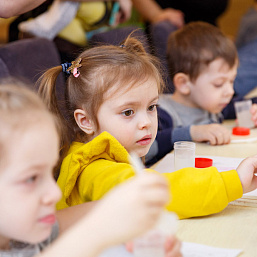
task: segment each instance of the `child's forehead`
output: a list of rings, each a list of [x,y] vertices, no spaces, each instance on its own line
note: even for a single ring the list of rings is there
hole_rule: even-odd
[[[105,92],[105,98],[108,98],[116,96],[119,94],[123,94],[127,92],[136,88],[141,87],[147,85],[150,87],[148,88],[157,89],[159,92],[159,83],[160,83],[156,78],[152,77],[147,77],[149,78],[140,79],[136,79],[129,81],[131,82],[121,81],[123,80],[117,81],[117,83],[116,84]]]
[[[225,59],[221,58],[217,58],[215,59],[206,65],[204,65],[200,66],[199,74],[198,77],[203,74],[206,73],[214,73],[222,75],[222,74],[234,71],[236,71],[238,67],[238,60],[236,60],[233,66],[229,65],[229,64]]]
[[[49,119],[42,117],[42,120],[38,119],[38,123],[34,123],[28,124],[22,128],[18,129],[12,128],[9,133],[11,136],[8,141],[3,142],[4,147],[3,152],[5,159],[5,167],[10,168],[15,167],[18,163],[17,169],[11,169],[17,172],[21,175],[26,171],[35,170],[35,168],[39,171],[57,161],[58,154],[59,142],[58,135],[53,121]]]

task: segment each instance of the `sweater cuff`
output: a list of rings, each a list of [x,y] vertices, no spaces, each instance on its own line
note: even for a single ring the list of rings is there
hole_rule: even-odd
[[[228,200],[228,202],[230,202],[242,197],[243,193],[243,190],[242,185],[240,179],[236,170],[232,170],[228,171],[220,172],[221,175],[223,179],[227,194]]]
[[[190,126],[185,126],[187,127],[178,127],[173,129],[172,134],[172,143],[179,141],[192,141],[190,133]]]

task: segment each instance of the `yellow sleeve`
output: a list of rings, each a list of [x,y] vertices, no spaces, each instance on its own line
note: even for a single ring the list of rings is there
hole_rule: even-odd
[[[89,201],[99,200],[102,196],[115,186],[127,180],[135,175],[135,174],[130,164],[124,163],[118,163],[104,159],[100,159],[91,163],[87,167],[81,174],[78,180],[78,190],[80,195],[84,202]]]
[[[176,212],[180,219],[192,217],[203,216],[219,212],[227,206],[229,202],[237,199],[241,197],[243,193],[242,185],[236,170],[233,170],[224,172],[220,172],[214,167],[210,167],[202,169],[192,168],[185,168],[172,173],[168,173],[162,174],[166,177],[170,184],[171,196],[171,200],[166,208],[170,211]]]
[[[243,193],[242,185],[236,171],[234,170],[224,172],[220,172],[214,167],[210,167],[205,169],[189,168],[185,168],[172,173],[168,173],[162,174],[166,177],[170,184],[171,201],[166,205],[167,210],[177,213],[180,219],[207,215],[220,212],[227,206],[229,202],[241,197]],[[116,163],[115,162],[102,159],[91,163],[82,173],[78,181],[78,190],[83,202],[98,200],[113,187],[129,179],[135,175],[131,165],[124,163]],[[150,168],[149,171],[154,172]]]

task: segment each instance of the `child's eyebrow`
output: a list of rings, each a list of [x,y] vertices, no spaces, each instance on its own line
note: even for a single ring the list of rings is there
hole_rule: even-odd
[[[45,169],[46,169],[47,165],[41,164],[43,165],[39,164],[34,164],[36,165],[32,165],[22,168],[20,171],[20,172],[22,175],[23,176],[29,175],[29,174],[34,172],[37,171],[37,172],[42,171]]]
[[[124,106],[131,105],[139,104],[142,102],[140,101],[129,101],[124,103],[120,106]],[[150,103],[155,101],[159,99],[159,96],[157,96],[153,98],[148,102]]]

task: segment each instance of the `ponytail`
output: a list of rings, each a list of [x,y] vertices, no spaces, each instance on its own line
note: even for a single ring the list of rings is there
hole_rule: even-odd
[[[58,77],[58,76],[62,71],[63,69],[61,65],[52,68],[48,70],[41,76],[37,82],[38,85],[39,83],[39,88],[38,93],[49,110],[56,116],[58,125],[58,129],[60,137],[60,158],[58,166],[56,169],[58,172],[63,159],[65,156],[69,148],[69,146],[72,140],[70,137],[69,129],[67,120],[66,119],[63,112],[61,112],[60,107],[60,102],[58,105],[58,99],[56,95],[56,81]],[[58,174],[55,174],[56,179],[58,176]]]

